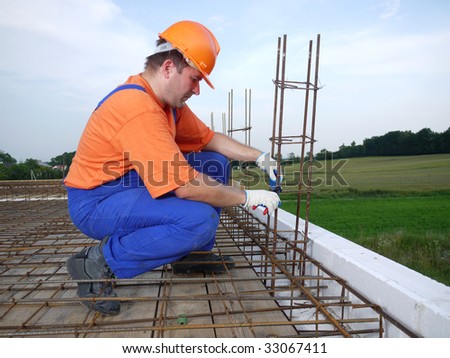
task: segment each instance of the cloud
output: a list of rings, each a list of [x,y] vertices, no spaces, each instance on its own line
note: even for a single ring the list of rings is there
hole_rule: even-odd
[[[5,27],[21,29],[64,40],[68,40],[89,30],[90,28],[97,27],[102,24],[115,19],[120,13],[120,9],[110,1],[106,0],[94,1],[81,0],[76,2],[60,2],[56,0],[42,0],[38,2],[22,0],[17,0],[13,2],[4,2],[1,6],[2,13],[3,15],[0,20],[0,24]],[[83,19],[83,24],[79,23],[79,19]]]
[[[2,118],[8,118],[0,135],[1,149],[9,152],[19,160],[32,156],[47,159],[66,150],[74,150],[83,126],[92,110],[101,97],[124,80],[126,75],[139,72],[143,67],[145,57],[153,48],[154,37],[148,28],[144,29],[136,22],[129,20],[111,0],[83,0],[69,1],[47,0],[17,0],[13,1],[0,1],[0,41],[2,48],[0,59],[0,97],[4,99],[2,103]]]
[[[49,0],[33,1],[18,0],[11,2],[1,2],[0,7],[0,38],[3,49],[0,64],[2,71],[14,74],[20,80],[28,81],[59,82],[62,88],[69,88],[73,91],[98,92],[98,81],[92,82],[93,77],[111,82],[116,85],[120,75],[113,79],[118,74],[128,73],[132,67],[136,71],[138,65],[143,66],[145,53],[152,48],[148,31],[127,20],[119,8],[111,0],[87,0],[67,1]]]
[[[450,30],[445,30],[431,34],[415,34],[401,35],[381,34],[371,30],[352,34],[342,34],[336,35],[329,39],[324,51],[322,63],[328,67],[332,67],[334,72],[343,74],[376,76],[383,75],[441,75],[450,73],[450,69],[448,65],[450,58]]]
[[[400,0],[386,0],[381,3],[380,7],[382,8],[382,12],[381,13],[380,18],[384,20],[388,19],[397,15],[400,9]]]

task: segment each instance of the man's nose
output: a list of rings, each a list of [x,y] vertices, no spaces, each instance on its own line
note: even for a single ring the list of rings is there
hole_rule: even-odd
[[[192,91],[195,95],[199,95],[200,93],[200,83],[197,81],[194,85],[192,89]]]

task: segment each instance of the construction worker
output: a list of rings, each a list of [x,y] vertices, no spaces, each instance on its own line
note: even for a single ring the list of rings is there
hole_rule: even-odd
[[[275,179],[276,162],[266,153],[238,142],[220,133],[215,133],[196,117],[185,102],[193,95],[199,95],[201,79],[213,89],[209,76],[213,70],[220,48],[215,36],[204,26],[194,21],[180,21],[160,33],[154,54],[147,57],[144,72],[131,77],[102,100],[92,114],[81,137],[77,151],[65,181],[68,193],[68,207],[73,223],[86,235],[101,242],[97,245],[85,249],[67,260],[67,270],[74,280],[92,280],[92,282],[78,282],[78,295],[82,298],[97,297],[101,300],[85,300],[84,304],[105,315],[117,314],[120,310],[120,301],[107,299],[116,296],[110,282],[102,279],[131,278],[170,262],[175,275],[194,272],[221,273],[234,267],[232,257],[221,257],[212,253],[221,207],[240,205],[250,209],[263,205],[270,215],[279,205],[279,197],[275,192],[263,190],[239,190],[226,185],[230,174],[229,159],[255,162],[269,174],[272,183]]]

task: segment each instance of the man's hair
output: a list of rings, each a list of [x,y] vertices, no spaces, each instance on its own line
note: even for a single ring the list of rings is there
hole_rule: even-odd
[[[167,60],[172,60],[177,68],[178,73],[181,73],[185,67],[189,66],[184,57],[177,49],[171,50],[150,55],[146,58],[145,67],[146,71],[148,69],[152,71],[155,71],[162,66],[163,63]],[[156,42],[156,46],[160,45],[167,42],[165,39],[160,38]]]

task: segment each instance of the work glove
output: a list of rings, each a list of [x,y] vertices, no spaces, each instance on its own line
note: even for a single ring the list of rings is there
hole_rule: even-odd
[[[277,179],[277,161],[273,158],[270,157],[270,153],[264,151],[256,160],[257,166],[265,172],[269,177],[269,185],[272,191],[276,191],[277,187],[276,183]],[[279,179],[279,185],[280,187],[283,177],[280,172]]]
[[[263,213],[264,215],[269,214],[269,217],[273,211],[279,207],[280,203],[280,199],[277,193],[265,190],[245,190],[246,196],[246,201],[242,206],[248,209],[256,210],[257,206],[261,206],[265,208]]]

